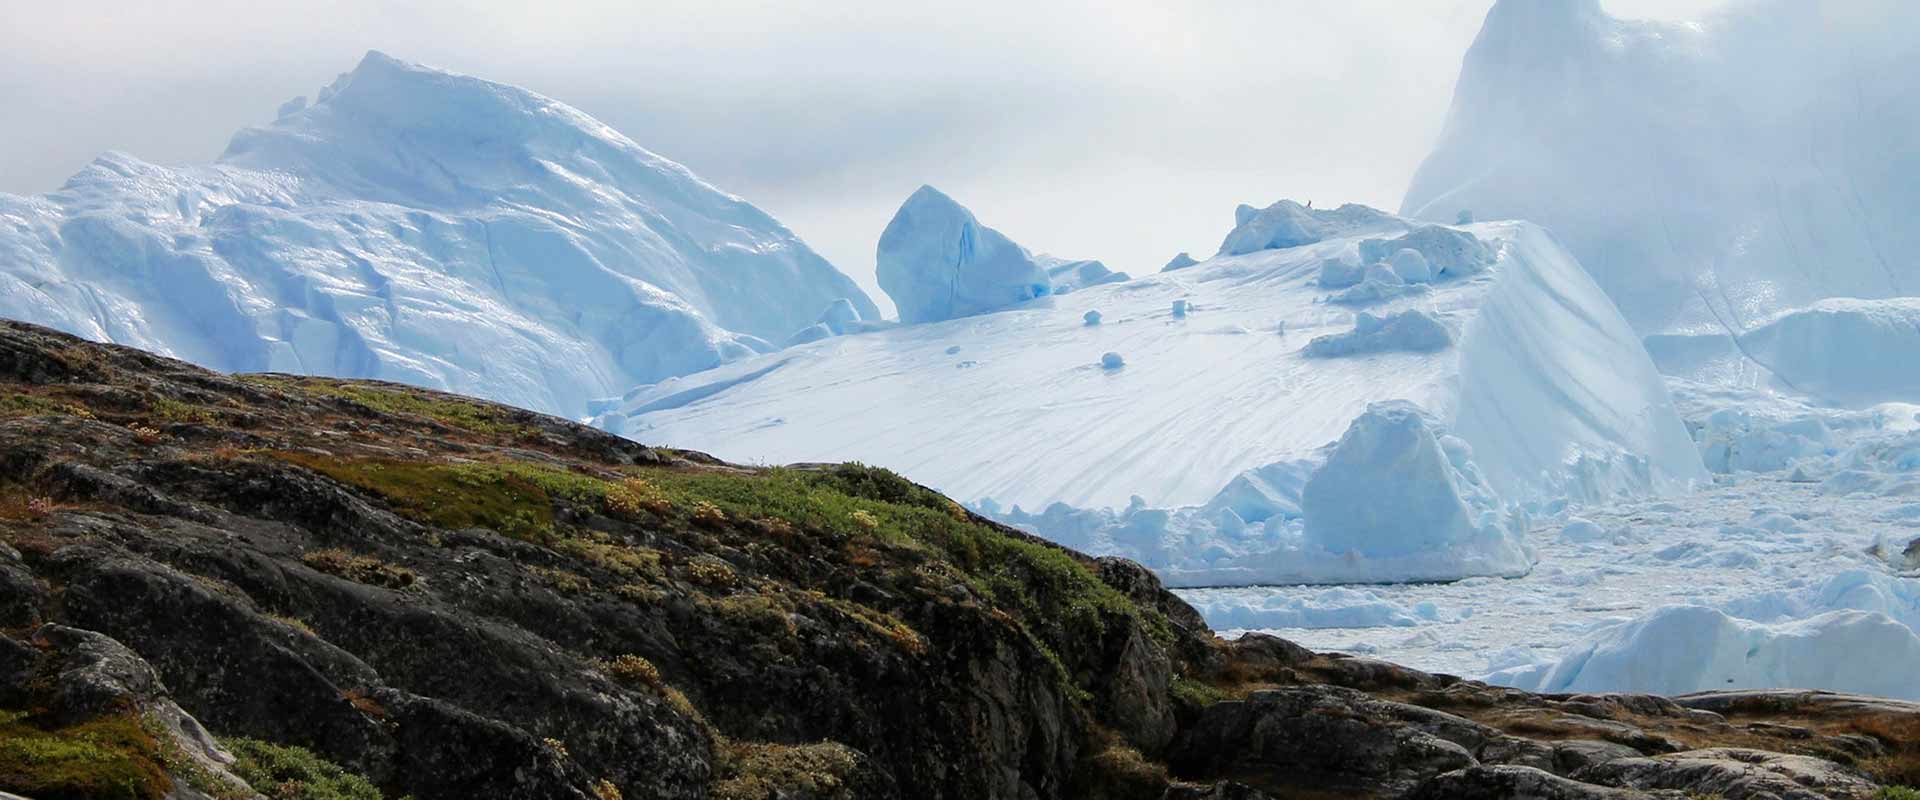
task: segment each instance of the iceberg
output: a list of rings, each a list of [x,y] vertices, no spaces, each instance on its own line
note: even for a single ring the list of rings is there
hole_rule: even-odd
[[[1920,401],[1920,297],[1876,299],[1832,298],[1780,313],[1737,337],[1741,351],[1767,369],[1778,387],[1843,407],[1863,407],[1891,401]]]
[[[542,411],[581,416],[588,400],[755,355],[813,323],[828,305],[844,298],[862,319],[877,319],[877,310],[861,290],[773,218],[569,106],[522,89],[416,65],[373,52],[307,103],[288,104],[274,122],[239,132],[214,164],[166,168],[113,152],[101,157],[53,193],[28,197],[0,194],[0,315],[39,323],[98,340],[137,346],[225,371],[277,371],[390,380],[480,396]]]
[[[900,321],[909,324],[940,321],[999,310],[1053,293],[1053,281],[1043,263],[998,231],[980,224],[971,212],[932,186],[923,186],[904,202],[881,235],[877,251],[876,278],[898,309]]]
[[[1893,667],[1920,661],[1920,636],[1911,628],[1882,613],[1852,610],[1832,611],[1805,619],[1772,625],[1739,619],[1719,610],[1698,606],[1666,606],[1638,619],[1607,628],[1562,651],[1556,659],[1503,669],[1487,677],[1488,682],[1547,693],[1614,692],[1677,694],[1721,689],[1807,687],[1903,699],[1920,699],[1920,679],[1912,670]]]
[[[1594,0],[1499,0],[1464,58],[1444,131],[1407,190],[1400,213],[1436,223],[1463,217],[1527,219],[1555,231],[1641,334],[1657,334],[1709,327],[1737,335],[1772,314],[1831,297],[1879,298],[1920,295],[1920,227],[1907,222],[1920,199],[1920,143],[1906,133],[1920,128],[1920,105],[1910,101],[1920,76],[1920,6],[1911,3],[1828,0],[1736,3],[1695,24],[1614,19]]]

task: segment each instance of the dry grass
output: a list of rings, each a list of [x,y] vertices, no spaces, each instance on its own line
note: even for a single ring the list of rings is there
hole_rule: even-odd
[[[836,742],[796,745],[722,741],[718,744],[719,768],[710,795],[715,800],[770,800],[787,797],[837,798],[846,796],[848,780],[861,764],[856,752]]]
[[[637,583],[626,583],[614,587],[611,591],[617,597],[637,605],[648,606],[659,604],[665,597],[664,592],[651,586]]]
[[[562,569],[533,566],[527,566],[528,571],[538,577],[544,582],[563,593],[576,594],[591,592],[593,588],[591,580],[574,572]]]
[[[346,700],[357,710],[371,718],[378,720],[385,720],[389,713],[387,709],[373,698],[364,689],[352,688],[342,692],[341,697]]]
[[[725,511],[713,503],[702,500],[694,503],[691,513],[692,520],[697,524],[705,527],[716,528],[724,526],[728,519]]]
[[[314,638],[319,638],[313,628],[305,621],[296,617],[270,614],[268,618],[277,623]]]
[[[302,562],[313,569],[359,583],[395,589],[403,589],[414,585],[419,578],[413,570],[389,564],[373,557],[356,554],[337,548],[329,548],[307,552],[302,557]]]
[[[595,668],[614,680],[630,686],[643,686],[657,691],[663,687],[664,683],[658,668],[649,660],[641,656],[633,654],[624,654],[611,659],[596,659],[592,663]]]
[[[724,590],[734,588],[739,582],[738,576],[729,564],[716,560],[700,560],[688,564],[685,568],[687,578],[692,582],[711,589]]]
[[[644,478],[631,477],[623,480],[609,488],[603,501],[607,510],[615,516],[631,519],[639,518],[644,512],[663,518],[672,511],[672,500]]]
[[[1862,762],[1859,766],[1883,784],[1906,787],[1920,787],[1920,716],[1909,715],[1878,714],[1858,717],[1843,723],[1850,732],[1872,737],[1888,748],[1886,755]]]

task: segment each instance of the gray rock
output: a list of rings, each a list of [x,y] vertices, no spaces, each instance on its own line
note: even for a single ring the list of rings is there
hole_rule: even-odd
[[[1271,800],[1273,796],[1247,785],[1233,781],[1223,781],[1212,784],[1193,784],[1177,783],[1169,786],[1161,800]]]
[[[1552,747],[1553,771],[1559,774],[1570,774],[1587,767],[1627,758],[1637,758],[1643,755],[1640,751],[1621,743],[1595,740],[1569,740],[1554,743]]]
[[[1826,800],[1830,798],[1867,798],[1876,794],[1878,786],[1858,771],[1821,758],[1736,748],[1720,748],[1688,751],[1650,758],[1617,759],[1580,770],[1572,777],[1581,781],[1614,787],[1644,790],[1668,789],[1707,795],[1718,795],[1728,800]]]
[[[1472,767],[1442,774],[1429,779],[1405,796],[1405,800],[1638,800],[1651,797],[1684,797],[1680,792],[1650,794],[1645,792],[1604,787],[1579,782],[1531,767],[1499,765]]]
[[[1471,751],[1502,735],[1487,727],[1444,712],[1374,698],[1354,690],[1328,686],[1304,686],[1253,692],[1246,700],[1219,703],[1205,710],[1174,746],[1168,761],[1175,773],[1217,775],[1258,785],[1323,785],[1333,790],[1398,794],[1437,774],[1478,764]]]

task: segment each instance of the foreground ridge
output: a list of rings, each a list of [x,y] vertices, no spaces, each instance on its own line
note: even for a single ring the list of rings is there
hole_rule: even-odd
[[[399,385],[275,375],[230,376],[20,323],[0,322],[0,787],[34,797],[798,798],[1233,797],[1875,797],[1883,784],[1920,783],[1920,705],[1818,692],[1726,692],[1680,697],[1530,694],[1365,659],[1314,653],[1272,636],[1222,641],[1147,571],[1122,559],[1092,559],[993,523],[891,473],[854,464],[747,469],[687,451],[652,448],[534,412]]]

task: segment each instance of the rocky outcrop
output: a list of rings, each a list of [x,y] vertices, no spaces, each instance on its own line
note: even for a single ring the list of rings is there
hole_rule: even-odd
[[[211,373],[128,349],[98,346],[30,326],[0,322],[0,789],[29,796],[463,798],[1261,798],[1332,792],[1351,797],[1618,797],[1713,791],[1732,797],[1858,797],[1880,782],[1911,781],[1920,755],[1920,706],[1807,691],[1726,693],[1675,698],[1623,695],[1538,695],[1308,649],[1268,635],[1221,641],[1147,570],[1127,560],[1089,558],[993,523],[891,473],[850,464],[745,469],[690,452],[657,449],[525,411],[389,384]],[[66,755],[25,765],[12,739]],[[77,763],[74,742],[114,741]],[[118,781],[111,794],[81,780],[101,774]]]
[[[1718,748],[1673,754],[1652,758],[1619,759],[1581,770],[1577,776],[1586,782],[1643,790],[1661,789],[1684,790],[1695,795],[1710,794],[1733,800],[1753,799],[1806,800],[1840,797],[1871,798],[1880,787],[1859,772],[1821,758],[1766,752],[1740,748]]]

